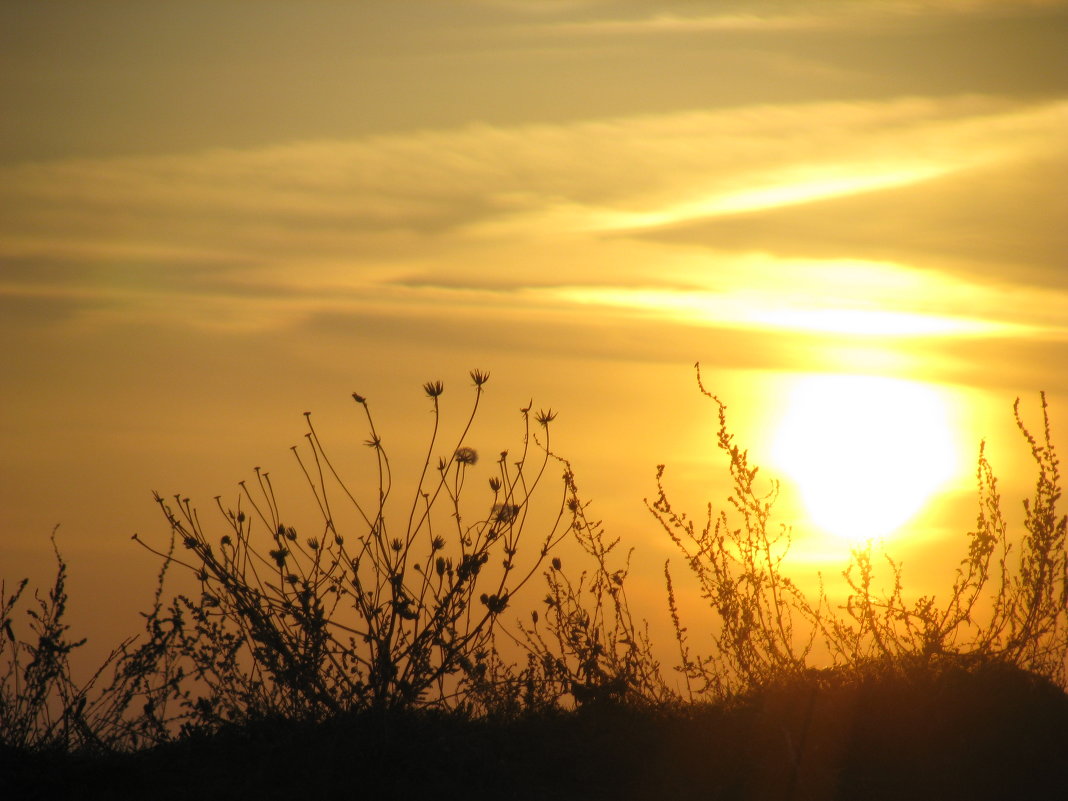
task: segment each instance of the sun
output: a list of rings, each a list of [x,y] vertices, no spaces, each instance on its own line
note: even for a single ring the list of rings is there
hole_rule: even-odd
[[[906,380],[858,375],[814,375],[796,380],[786,400],[786,410],[772,439],[772,462],[796,484],[811,522],[825,531],[853,542],[882,538],[896,531],[918,514],[930,498],[956,474],[960,463],[954,436],[950,404],[935,386]]]

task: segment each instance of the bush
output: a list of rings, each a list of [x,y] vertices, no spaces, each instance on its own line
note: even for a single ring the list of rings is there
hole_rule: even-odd
[[[1068,648],[1068,517],[1056,511],[1061,494],[1059,463],[1053,446],[1046,397],[1041,394],[1042,432],[1037,438],[1024,422],[1016,400],[1013,415],[1038,470],[1034,492],[1024,503],[1024,533],[1013,538],[1002,513],[996,478],[981,444],[977,472],[979,506],[976,527],[966,535],[966,549],[945,599],[927,596],[906,602],[901,565],[882,553],[894,582],[888,591],[875,587],[874,545],[854,549],[843,573],[850,591],[842,606],[833,606],[820,585],[814,597],[805,593],[782,570],[791,543],[787,525],[772,526],[771,513],[778,486],[773,480],[762,489],[757,482],[758,467],[750,467],[747,452],[735,445],[727,425],[725,404],[703,387],[698,366],[698,388],[717,404],[720,425],[717,445],[726,456],[733,485],[727,510],[714,513],[710,503],[698,523],[673,507],[664,486],[664,465],[657,468],[658,497],[647,506],[682,552],[711,611],[712,651],[706,655],[694,655],[679,615],[669,567],[665,566],[669,603],[689,698],[724,698],[825,665],[811,663],[814,646],[821,642],[831,666],[863,666],[873,661],[909,668],[949,655],[1009,664],[1065,685]]]
[[[1068,636],[1068,520],[1056,510],[1062,489],[1044,395],[1040,436],[1024,425],[1017,402],[1014,416],[1038,469],[1035,492],[1024,504],[1024,533],[1011,537],[992,468],[981,448],[978,463],[979,512],[947,595],[906,601],[902,567],[884,554],[893,580],[889,590],[876,589],[873,549],[856,549],[844,571],[849,595],[837,606],[819,588],[809,595],[784,572],[791,530],[772,521],[776,482],[764,483],[729,431],[725,405],[704,387],[698,367],[698,388],[718,406],[718,443],[733,482],[726,509],[690,518],[670,502],[662,464],[649,510],[681,552],[708,606],[710,649],[698,649],[682,619],[670,564],[664,564],[667,598],[679,654],[679,688],[654,655],[647,624],[633,613],[627,593],[630,559],[581,500],[572,466],[549,448],[553,412],[522,409],[522,445],[517,455],[502,450],[483,486],[474,483],[479,455],[467,442],[489,375],[472,370],[474,400],[457,436],[443,443],[440,381],[423,385],[433,415],[429,444],[403,499],[397,501],[392,466],[365,397],[353,395],[370,429],[366,443],[378,484],[361,493],[340,476],[308,414],[305,443],[292,451],[319,518],[298,529],[279,501],[269,474],[258,469],[230,506],[217,497],[218,525],[206,524],[189,498],[155,496],[171,535],[163,547],[135,538],[163,560],[142,636],[125,640],[86,683],[72,678],[68,655],[84,641],[71,639],[66,624],[66,565],[56,548],[58,572],[52,589],[27,610],[31,636],[18,636],[16,615],[27,583],[0,589],[0,619],[7,663],[0,670],[0,745],[20,752],[67,751],[117,752],[274,721],[309,725],[353,715],[381,721],[400,714],[447,713],[463,720],[504,721],[578,710],[598,720],[619,710],[676,711],[710,702],[728,708],[753,697],[772,698],[782,687],[839,688],[860,686],[872,676],[908,678],[1001,666],[1064,686]],[[545,581],[542,605],[509,624],[519,598],[538,575]],[[184,571],[193,589],[167,597],[170,570]],[[550,494],[537,510],[533,499],[544,483]],[[553,495],[552,468],[561,469]]]

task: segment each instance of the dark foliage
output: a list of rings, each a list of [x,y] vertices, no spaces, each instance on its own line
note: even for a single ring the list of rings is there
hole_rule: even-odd
[[[725,404],[700,387],[718,405],[720,447],[733,484],[725,509],[690,517],[670,501],[662,465],[650,511],[682,554],[709,612],[696,635],[684,624],[669,564],[663,570],[679,656],[675,682],[655,658],[646,623],[633,615],[627,591],[630,561],[580,498],[572,466],[548,449],[549,425],[557,415],[523,408],[522,449],[514,456],[502,451],[485,483],[475,484],[479,454],[465,442],[489,375],[473,370],[475,403],[459,434],[438,457],[441,382],[424,385],[433,413],[429,447],[406,504],[395,508],[391,465],[364,396],[353,395],[366,417],[377,484],[363,497],[340,477],[308,417],[307,453],[293,449],[320,516],[303,534],[290,524],[266,471],[228,508],[218,500],[222,534],[211,531],[189,499],[158,500],[171,537],[157,552],[163,563],[143,634],[123,641],[87,681],[75,681],[68,657],[81,643],[66,626],[66,564],[56,548],[57,572],[52,590],[25,600],[26,581],[0,596],[0,798],[286,798],[315,795],[519,799],[909,799],[1055,798],[1068,768],[1068,696],[1064,692],[1068,649],[1068,518],[1057,512],[1061,483],[1044,396],[1038,437],[1015,415],[1038,472],[1033,497],[1024,501],[1023,533],[1014,537],[1002,513],[997,481],[982,449],[978,460],[979,511],[951,585],[941,597],[907,595],[901,566],[884,554],[891,586],[880,590],[873,548],[857,549],[844,572],[849,595],[838,601],[807,593],[786,574],[790,527],[772,524],[775,482],[764,485],[727,428]],[[561,467],[560,492],[538,511],[533,498],[550,465]],[[196,590],[167,597],[165,585],[170,570],[185,570]],[[543,578],[544,598],[527,586]]]
[[[229,727],[136,753],[91,757],[48,751],[3,753],[3,783],[17,798],[184,799],[317,797],[567,799],[1018,799],[1052,798],[1068,767],[1068,696],[1048,681],[1004,663],[947,664],[906,673],[871,664],[862,673],[818,672],[720,704],[690,704],[655,708],[612,705],[578,711],[532,714],[509,720],[475,719],[456,713],[413,711],[351,713],[314,724],[279,719]]]

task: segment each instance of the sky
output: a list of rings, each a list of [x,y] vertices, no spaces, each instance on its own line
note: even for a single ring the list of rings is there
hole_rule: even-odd
[[[472,396],[468,369],[492,373],[471,445],[492,454],[521,439],[520,406],[553,408],[552,448],[572,460],[581,489],[609,530],[635,546],[636,574],[648,567],[650,594],[672,547],[645,508],[660,463],[682,506],[723,505],[726,469],[715,447],[715,408],[697,389],[693,364],[724,403],[739,444],[780,470],[784,519],[796,525],[799,551],[833,574],[847,549],[817,534],[803,477],[817,468],[780,451],[787,439],[810,451],[877,429],[907,450],[867,484],[892,481],[916,464],[941,465],[898,545],[920,575],[959,559],[959,537],[974,521],[974,458],[984,437],[1011,505],[1028,489],[1027,453],[1011,419],[1016,396],[1033,425],[1045,390],[1060,441],[1068,402],[1068,3],[937,0],[926,2],[618,2],[595,0],[84,2],[11,0],[0,6],[0,494],[0,576],[49,581],[53,526],[71,564],[73,605],[85,627],[136,626],[134,606],[148,602],[157,561],[130,541],[132,533],[162,543],[167,533],[151,493],[187,495],[205,509],[262,465],[283,476],[310,410],[323,437],[356,462],[367,432],[350,393],[367,395],[388,449],[415,464],[430,427],[422,382],[442,379],[448,418],[457,427]],[[834,396],[870,407],[855,434],[834,438],[851,405],[834,405]]]

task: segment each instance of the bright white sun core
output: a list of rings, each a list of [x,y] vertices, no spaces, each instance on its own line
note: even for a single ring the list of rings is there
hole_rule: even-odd
[[[897,379],[854,375],[814,375],[797,379],[784,403],[785,412],[772,439],[771,461],[798,486],[809,519],[817,528],[855,543],[889,536],[916,516],[932,496],[953,477],[960,465],[948,402],[935,386]]]

